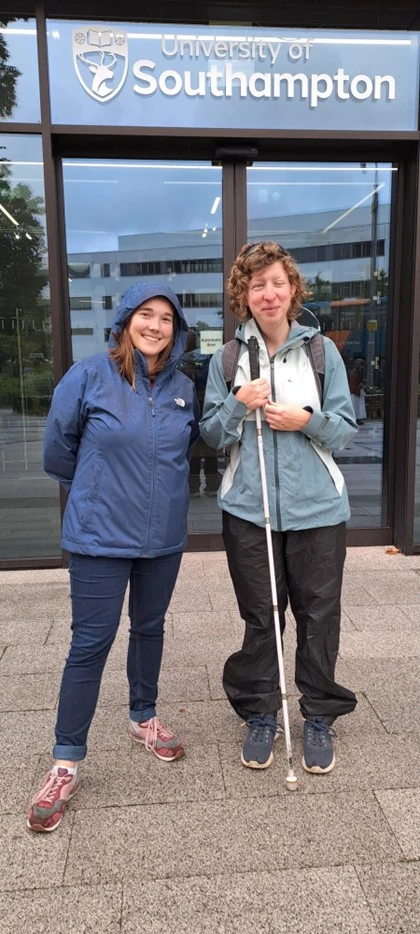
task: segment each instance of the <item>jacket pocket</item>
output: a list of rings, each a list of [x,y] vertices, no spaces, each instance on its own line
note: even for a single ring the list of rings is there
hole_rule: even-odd
[[[89,479],[85,478],[86,482],[86,493],[82,496],[75,490],[75,505],[79,514],[80,527],[83,532],[87,530],[94,511],[98,506],[98,497],[100,486],[100,481],[103,468],[103,462],[101,457],[97,453],[94,465],[89,471]],[[79,483],[77,486],[80,492]]]
[[[338,494],[341,496],[344,488],[344,478],[333,458],[331,452],[327,449],[322,447],[311,438],[310,444],[320,459],[326,467],[336,488]]]

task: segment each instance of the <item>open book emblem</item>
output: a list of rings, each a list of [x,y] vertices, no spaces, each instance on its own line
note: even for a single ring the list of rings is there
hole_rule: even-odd
[[[127,76],[128,66],[128,47],[127,34],[117,29],[101,29],[95,26],[89,27],[79,27],[72,32],[73,48],[73,62],[77,76],[83,88],[91,97],[100,102],[107,102],[117,95],[121,89]]]

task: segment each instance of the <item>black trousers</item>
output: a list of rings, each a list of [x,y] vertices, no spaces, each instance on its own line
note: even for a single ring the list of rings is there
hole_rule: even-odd
[[[341,592],[345,552],[345,522],[335,526],[298,531],[272,532],[280,625],[282,635],[285,627],[285,611],[289,600],[297,625],[297,642],[295,666],[295,681],[301,696],[299,702],[303,717],[326,716],[331,723],[336,717],[353,711],[357,702],[354,693],[336,683],[334,679],[340,632]],[[281,706],[281,699],[266,538],[266,530],[223,511],[223,536],[231,576],[241,616],[246,624],[242,648],[229,657],[224,666],[223,685],[230,703],[241,718],[247,719],[251,713],[275,713]]]

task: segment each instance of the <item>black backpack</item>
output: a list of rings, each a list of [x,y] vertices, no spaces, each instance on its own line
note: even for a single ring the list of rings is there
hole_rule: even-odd
[[[321,407],[322,407],[325,370],[325,348],[324,339],[318,331],[304,346],[308,355],[314,374]],[[236,338],[226,343],[223,348],[222,357],[223,375],[227,386],[229,390],[234,383],[234,379],[243,347],[243,342]]]

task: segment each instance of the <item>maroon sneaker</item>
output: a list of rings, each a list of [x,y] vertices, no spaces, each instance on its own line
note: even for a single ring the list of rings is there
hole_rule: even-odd
[[[38,832],[51,832],[57,828],[62,819],[66,804],[80,788],[80,782],[77,773],[71,774],[66,767],[54,766],[50,772],[45,775],[36,794],[32,800],[27,819],[27,826],[32,830]]]
[[[146,721],[137,723],[130,719],[129,732],[130,736],[133,741],[145,745],[147,751],[152,751],[160,760],[168,762],[181,758],[185,752],[185,747],[181,740],[155,716]]]

